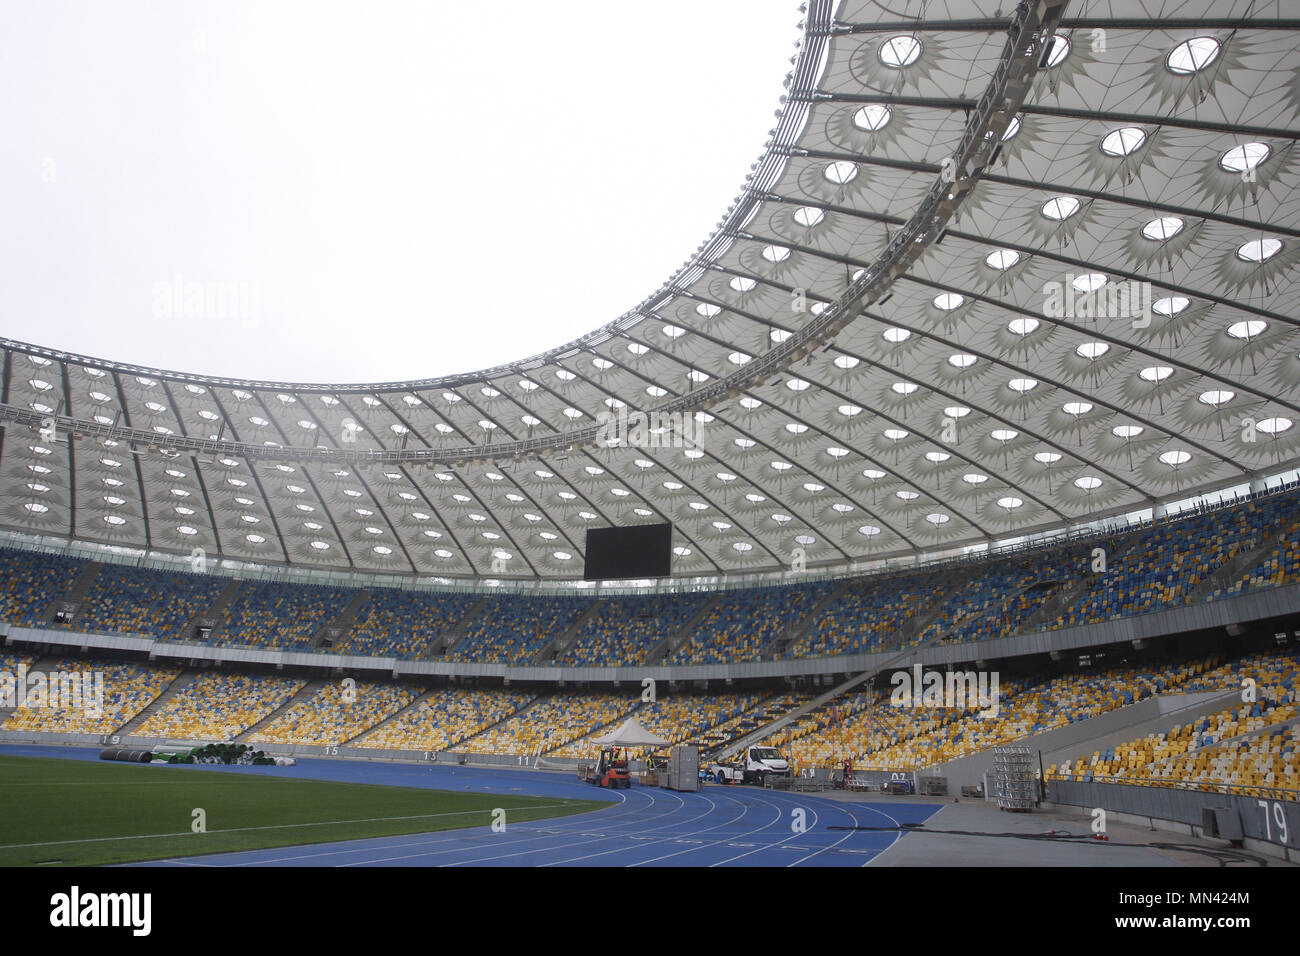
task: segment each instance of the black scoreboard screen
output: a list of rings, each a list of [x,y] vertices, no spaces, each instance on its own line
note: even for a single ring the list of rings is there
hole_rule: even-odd
[[[672,524],[659,524],[604,528],[587,530],[585,553],[584,580],[605,580],[664,577],[670,575]]]

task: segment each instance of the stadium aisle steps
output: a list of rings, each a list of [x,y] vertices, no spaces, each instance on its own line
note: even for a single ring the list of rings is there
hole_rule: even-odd
[[[332,642],[336,646],[346,640],[348,635],[348,630],[357,617],[359,610],[371,599],[371,591],[364,589],[358,592],[338,616],[322,625],[313,637],[310,647],[318,650],[332,629],[339,632]]]
[[[304,703],[316,694],[328,683],[328,679],[317,679],[309,682],[280,706],[267,715],[261,720],[247,728],[233,740],[237,743],[246,742],[252,734],[271,724],[284,712],[298,704]]]
[[[176,677],[155,699],[138,714],[115,732],[119,736],[124,737],[133,734],[136,729],[163,705],[183,689],[191,684],[198,676],[199,671],[183,670]]]
[[[804,617],[773,638],[760,652],[760,659],[779,660],[791,645],[808,634],[830,605],[840,597],[850,585],[850,579],[843,579],[824,597],[813,606]]]
[[[422,702],[440,690],[437,688],[431,688],[422,693],[409,703],[392,714],[372,726],[367,728],[342,743],[351,746],[356,746],[356,741],[360,738],[382,729],[387,725],[401,718],[414,709],[418,708]]]
[[[452,628],[440,638],[441,651],[437,652],[432,648],[428,659],[450,660],[455,659],[454,655],[469,638],[468,625],[483,613],[490,603],[490,599],[486,596],[480,598]]]
[[[553,658],[560,654],[569,647],[586,622],[599,612],[608,602],[598,599],[592,602],[561,634],[554,636],[539,648],[531,663],[538,665],[545,665],[551,663]]]
[[[75,604],[79,606],[74,620],[61,626],[75,626],[75,622],[81,611],[80,604],[93,584],[102,566],[99,562],[89,561],[84,566],[68,590],[64,593],[54,595],[43,615],[42,620],[47,625],[55,625],[55,617],[62,604]]]
[[[710,614],[726,593],[720,591],[714,593],[676,633],[664,637],[648,654],[646,660],[647,665],[661,664],[666,656],[688,641],[700,622],[706,615]]]

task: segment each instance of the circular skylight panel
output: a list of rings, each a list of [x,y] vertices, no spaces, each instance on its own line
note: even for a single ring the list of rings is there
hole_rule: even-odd
[[[885,66],[896,69],[904,68],[916,62],[921,54],[923,48],[920,40],[914,36],[908,35],[899,35],[886,40],[879,49],[879,58]]]
[[[1072,285],[1075,290],[1082,293],[1090,293],[1102,287],[1107,281],[1107,277],[1099,273],[1090,273],[1076,276],[1072,281]]]
[[[968,407],[962,406],[949,406],[944,409],[944,416],[956,419],[962,418],[970,414],[972,410]]]
[[[1198,397],[1198,401],[1216,407],[1225,404],[1230,401],[1235,397],[1235,392],[1228,390],[1216,390],[1203,391]]]
[[[978,485],[983,483],[989,480],[989,476],[978,473],[968,473],[962,476],[962,480],[969,484]]]
[[[745,293],[754,289],[758,282],[753,278],[742,276],[735,276],[730,280],[729,285],[734,291],[741,293]]]
[[[1014,250],[1008,249],[997,249],[986,256],[985,261],[988,266],[999,271],[1005,271],[1019,262],[1022,254]]]
[[[1259,336],[1267,327],[1267,322],[1263,320],[1246,320],[1231,324],[1226,331],[1231,338],[1249,339]]]
[[[1145,430],[1144,427],[1135,425],[1122,425],[1112,428],[1112,433],[1118,437],[1128,440],[1139,435]]]
[[[1068,38],[1061,34],[1054,34],[1052,38],[1052,46],[1046,64],[1047,68],[1053,68],[1061,64],[1069,54],[1071,49],[1071,42]]]
[[[1173,368],[1166,366],[1151,366],[1141,370],[1138,375],[1144,380],[1155,383],[1161,382],[1173,374]]]
[[[1159,299],[1152,303],[1152,311],[1162,316],[1171,317],[1184,311],[1190,304],[1190,299],[1183,296],[1172,296]]]
[[[827,165],[823,172],[824,177],[829,181],[838,185],[843,185],[852,181],[858,174],[858,168],[856,164],[846,161],[837,161]]]
[[[860,414],[863,410],[863,408],[859,406],[851,404],[841,404],[837,409],[840,414],[848,417],[852,417]]]
[[[1090,492],[1098,487],[1102,484],[1102,480],[1096,476],[1086,475],[1074,480],[1073,484],[1082,490]]]
[[[1146,223],[1141,230],[1143,237],[1155,241],[1166,241],[1181,232],[1185,225],[1184,220],[1178,217],[1161,217]]]
[[[1111,132],[1104,137],[1101,144],[1102,151],[1108,155],[1115,157],[1128,156],[1143,145],[1147,137],[1145,130],[1137,127],[1124,127]]]
[[[805,206],[796,210],[793,216],[794,220],[800,225],[806,227],[813,227],[820,223],[824,217],[824,213],[821,209],[811,206]]]
[[[1267,159],[1271,154],[1271,147],[1264,143],[1256,142],[1250,142],[1232,148],[1223,154],[1219,161],[1220,167],[1229,172],[1240,173],[1254,168]]]
[[[1093,409],[1093,404],[1088,402],[1070,402],[1063,404],[1062,409],[1065,413],[1075,417],[1085,414]]]
[[[1282,242],[1274,237],[1260,240],[1253,240],[1242,245],[1238,248],[1236,254],[1239,259],[1246,262],[1262,263],[1277,254],[1282,249]]]
[[[858,533],[868,537],[878,535],[881,533],[881,529],[877,526],[871,525],[865,525],[858,528]]]
[[[926,521],[936,525],[944,524],[950,521],[950,516],[946,514],[937,512],[926,515]]]
[[[1261,420],[1256,427],[1267,434],[1276,434],[1288,430],[1292,427],[1293,423],[1291,419],[1283,417],[1275,417]]]
[[[1186,463],[1192,458],[1188,452],[1179,450],[1165,452],[1159,455],[1159,460],[1163,463],[1171,467],[1176,467]]]
[[[998,506],[1008,510],[1012,510],[1023,506],[1024,502],[1021,498],[1014,496],[1006,496],[1001,498],[996,501]]]
[[[1034,388],[1038,385],[1038,381],[1031,378],[1016,378],[1008,381],[1008,387],[1017,392],[1024,393]]]
[[[891,390],[900,395],[909,395],[915,392],[920,387],[916,383],[908,382],[896,382],[891,384]]]
[[[885,328],[881,336],[893,344],[897,344],[909,339],[912,333],[908,330],[895,327]]]
[[[770,337],[774,343],[780,344],[788,339],[793,334],[789,331],[775,328],[770,331]]]
[[[871,468],[863,469],[862,475],[874,481],[884,477],[886,473],[880,470]]]
[[[1078,355],[1089,360],[1095,360],[1106,353],[1110,347],[1107,343],[1096,341],[1091,341],[1080,344],[1075,350]]]
[[[1007,327],[1009,331],[1016,335],[1025,336],[1036,330],[1040,324],[1039,320],[1031,317],[1020,317],[1009,321]]]
[[[970,367],[976,362],[976,356],[968,353],[959,353],[951,356],[947,359],[948,363],[956,368],[963,369]]]
[[[1081,205],[1077,198],[1070,196],[1059,196],[1047,200],[1041,208],[1041,214],[1050,220],[1062,221],[1077,213]]]
[[[1202,36],[1187,40],[1177,45],[1166,57],[1166,66],[1169,71],[1177,75],[1189,75],[1204,69],[1213,63],[1220,55],[1222,44],[1214,37]]]
[[[733,542],[732,548],[738,552],[743,553],[751,551],[753,546],[750,542]]]
[[[855,127],[865,131],[877,131],[889,123],[892,116],[891,110],[883,104],[869,104],[859,109],[855,114],[853,120]]]
[[[791,253],[790,249],[786,247],[775,245],[768,245],[763,249],[762,254],[763,258],[773,263],[783,262],[790,257]]]
[[[1006,442],[1012,440],[1018,436],[1018,431],[1009,429],[996,429],[990,432],[990,436],[994,439],[1000,442]]]
[[[945,311],[951,311],[961,306],[965,301],[965,297],[956,293],[943,293],[938,295],[933,299],[933,303],[936,308]]]

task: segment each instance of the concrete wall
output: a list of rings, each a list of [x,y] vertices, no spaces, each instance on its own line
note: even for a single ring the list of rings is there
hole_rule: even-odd
[[[1109,818],[1202,836],[1203,809],[1226,808],[1241,822],[1246,847],[1300,862],[1300,801],[1281,799],[1285,792],[1279,791],[1271,795],[1278,798],[1234,795],[1228,793],[1107,783],[1085,783],[1051,781],[1048,798],[1056,804],[1078,807],[1087,811],[1100,807],[1106,810]]]

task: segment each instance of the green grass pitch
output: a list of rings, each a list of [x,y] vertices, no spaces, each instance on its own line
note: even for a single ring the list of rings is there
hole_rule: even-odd
[[[200,768],[3,756],[0,765],[0,865],[94,865],[405,834],[457,828],[492,826],[494,808],[505,809],[505,825],[572,814],[607,806],[601,802],[498,794],[481,794],[208,771]],[[197,807],[206,814],[206,833],[192,832]]]

